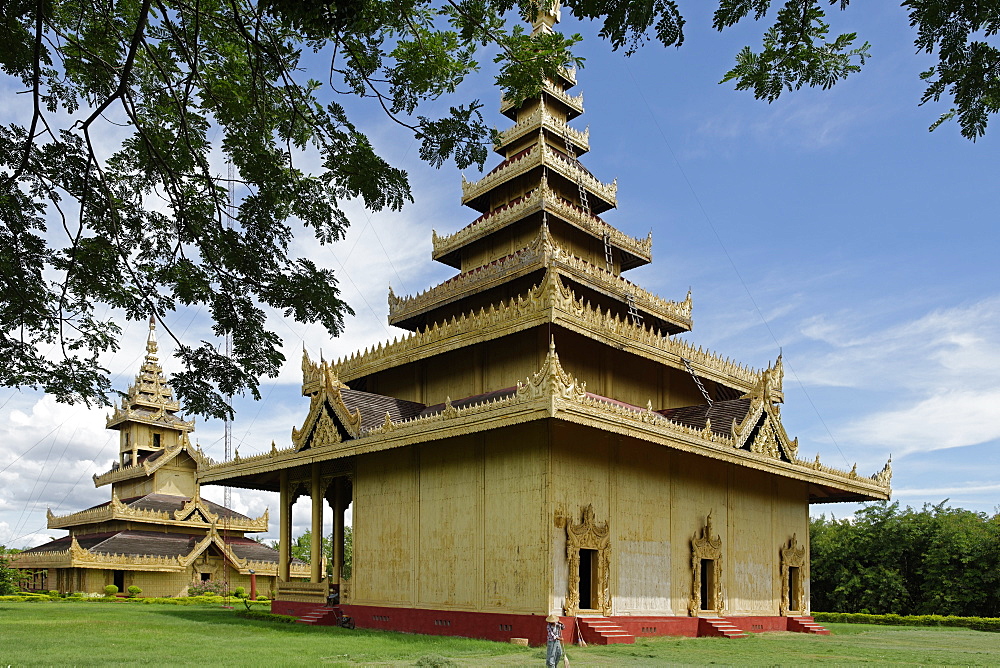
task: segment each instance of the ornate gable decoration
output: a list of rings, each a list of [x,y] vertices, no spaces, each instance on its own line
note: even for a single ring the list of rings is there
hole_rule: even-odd
[[[358,408],[353,414],[343,401],[341,389],[347,387],[344,383],[340,382],[333,368],[323,359],[317,364],[312,363],[307,353],[303,350],[303,394],[307,394],[311,397],[309,411],[301,429],[292,427],[292,440],[296,451],[312,448],[333,446],[342,442],[344,433],[353,440],[361,435],[361,414]]]
[[[231,563],[239,570],[244,571],[247,567],[247,560],[238,557],[226,543],[219,534],[217,529],[217,525],[213,523],[207,535],[197,543],[188,555],[178,557],[177,559],[181,566],[186,567],[190,566],[196,559],[212,545],[216,546],[225,559]]]
[[[162,454],[151,463],[147,460],[127,466],[114,468],[102,474],[94,474],[93,479],[96,487],[109,483],[143,476],[148,477],[173,460],[182,452],[186,452],[194,462],[197,470],[212,463],[204,454],[197,445],[192,445],[186,433],[182,433],[178,442],[163,449]]]
[[[573,401],[582,401],[586,396],[586,383],[580,381],[566,372],[560,364],[553,337],[550,341],[549,349],[541,369],[524,383],[518,380],[516,393],[517,397],[531,400],[551,396]]]
[[[750,393],[742,397],[750,400],[750,407],[742,422],[738,423],[734,420],[731,431],[735,447],[788,462],[795,462],[798,454],[798,440],[789,438],[780,420],[780,406],[776,399],[782,395],[783,365],[780,354],[774,365],[762,372],[759,380]]]
[[[207,505],[200,497],[200,487],[195,495],[180,508],[174,512],[174,519],[181,521],[202,522],[208,524],[213,524],[219,520],[219,516],[211,511]]]

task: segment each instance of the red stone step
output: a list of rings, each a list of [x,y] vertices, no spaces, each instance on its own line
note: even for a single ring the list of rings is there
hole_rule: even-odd
[[[821,625],[816,623],[812,617],[806,616],[801,616],[797,617],[788,617],[788,631],[805,633],[809,634],[826,635],[830,635],[830,631]]]
[[[322,608],[304,614],[295,621],[298,623],[313,625],[323,624],[330,615],[335,615],[334,609],[330,608]]]
[[[607,618],[601,617],[578,617],[577,622],[580,626],[582,638],[588,643],[599,645],[620,644],[631,644],[635,643],[635,637],[629,633],[623,628]]]
[[[698,637],[723,637],[733,639],[744,638],[749,635],[730,621],[720,618],[699,618]]]

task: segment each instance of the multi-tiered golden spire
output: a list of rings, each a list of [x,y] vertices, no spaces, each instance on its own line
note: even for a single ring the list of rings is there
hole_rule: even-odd
[[[186,440],[186,433],[194,430],[194,422],[184,420],[177,414],[181,407],[163,375],[163,370],[158,359],[155,318],[150,317],[146,346],[146,353],[138,374],[119,405],[107,420],[107,428],[122,431],[121,444],[122,453],[131,453],[127,460],[134,461],[143,452],[159,450]]]
[[[158,343],[156,337],[156,329],[155,318],[151,316],[149,322],[149,329],[146,346],[146,354],[142,365],[133,385],[128,389],[128,403],[130,408],[137,408],[142,407],[157,410],[176,411],[180,410],[180,403],[174,399],[172,389],[168,386],[164,377],[162,368],[158,360]]]
[[[500,111],[516,123],[500,133],[495,150],[504,160],[478,181],[462,181],[462,203],[482,214],[465,228],[445,237],[433,234],[433,259],[461,270],[459,276],[411,298],[389,294],[389,323],[415,332],[525,293],[549,271],[559,276],[577,295],[606,312],[668,335],[690,330],[691,299],[675,302],[656,297],[621,277],[622,272],[651,262],[652,238],[631,238],[603,220],[599,215],[617,207],[617,182],[601,182],[578,159],[590,150],[590,131],[573,128],[569,123],[583,113],[583,97],[568,92],[576,83],[576,73],[565,68],[555,80],[546,80],[539,94],[519,104],[503,99]],[[557,3],[540,9],[532,28],[534,33],[550,31],[560,16]]]

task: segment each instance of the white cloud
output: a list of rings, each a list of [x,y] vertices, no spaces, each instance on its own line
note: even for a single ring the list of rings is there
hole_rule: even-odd
[[[838,387],[878,393],[875,409],[839,427],[838,439],[891,450],[896,456],[973,445],[1000,439],[1000,317],[1000,298],[995,297],[969,304],[932,311],[916,318],[881,328],[868,328],[847,313],[810,319],[801,326],[805,338],[823,351],[808,355],[798,355],[797,378],[807,386]]]
[[[922,488],[904,488],[893,490],[894,497],[951,497],[957,495],[965,495],[976,494],[987,495],[995,501],[997,492],[1000,492],[1000,483],[990,484],[977,484],[957,486]]]
[[[800,365],[799,377],[805,384],[854,387],[891,385],[899,388],[936,393],[968,387],[987,390],[1000,375],[1000,298],[996,297],[970,304],[932,311],[912,320],[897,323],[884,328],[871,327],[851,313],[839,313],[832,316],[817,316],[806,321],[801,327],[802,335],[831,348],[825,354],[811,357],[809,363]]]
[[[1000,439],[1000,390],[984,393],[971,390],[959,390],[932,396],[906,408],[876,412],[849,425],[842,431],[851,439],[890,449],[895,456],[978,444]]]
[[[856,135],[859,128],[874,123],[878,114],[877,109],[871,105],[849,104],[842,100],[833,99],[837,94],[827,92],[820,95],[805,90],[799,95],[782,98],[765,107],[734,103],[729,109],[704,117],[698,124],[696,132],[705,138],[737,141],[751,137],[758,143],[769,147],[780,146],[795,149],[820,150],[835,146]]]

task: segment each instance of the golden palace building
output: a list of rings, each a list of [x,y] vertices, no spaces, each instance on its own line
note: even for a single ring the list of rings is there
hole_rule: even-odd
[[[166,382],[159,362],[154,323],[151,319],[144,362],[126,396],[107,421],[107,428],[119,431],[119,457],[109,472],[94,476],[95,486],[111,485],[111,502],[59,517],[48,511],[48,528],[69,530],[69,535],[12,556],[13,567],[44,573],[44,582],[36,576],[35,584],[62,592],[102,593],[106,585],[116,585],[122,594],[133,584],[142,590],[142,596],[185,596],[190,585],[208,581],[234,589],[242,585],[249,594],[253,574],[257,591],[266,596],[276,587],[278,552],[245,536],[249,533],[268,531],[268,514],[252,519],[201,497],[197,477],[199,469],[211,462],[188,440],[195,424],[179,417],[180,406]],[[294,574],[308,576],[308,566],[296,561]]]
[[[477,213],[471,224],[448,235],[433,235],[433,259],[456,269],[456,276],[415,296],[388,295],[390,323],[411,333],[334,362],[303,360],[303,393],[310,405],[286,448],[199,469],[200,482],[280,492],[280,581],[272,610],[331,624],[335,614],[323,605],[332,591],[359,627],[544,643],[545,615],[562,615],[567,639],[581,636],[589,642],[628,642],[640,635],[727,635],[766,630],[822,631],[809,619],[809,504],[889,498],[890,464],[870,478],[799,458],[799,445],[781,425],[783,366],[780,357],[766,370],[748,368],[676,337],[691,330],[692,297],[667,301],[622,277],[626,271],[652,262],[652,239],[630,237],[600,217],[616,205],[616,183],[601,182],[579,160],[589,151],[589,135],[570,126],[583,112],[582,96],[572,94],[576,75],[568,71],[520,106],[504,100],[500,111],[514,123],[499,135],[500,163],[477,182],[462,182],[462,203]],[[290,570],[291,506],[299,497],[309,497],[316,554],[325,512],[333,513],[333,573],[314,563],[309,582],[297,582]],[[344,512],[350,504],[353,517],[353,566],[350,580],[342,573]],[[550,30],[556,16],[542,14],[534,30]]]

